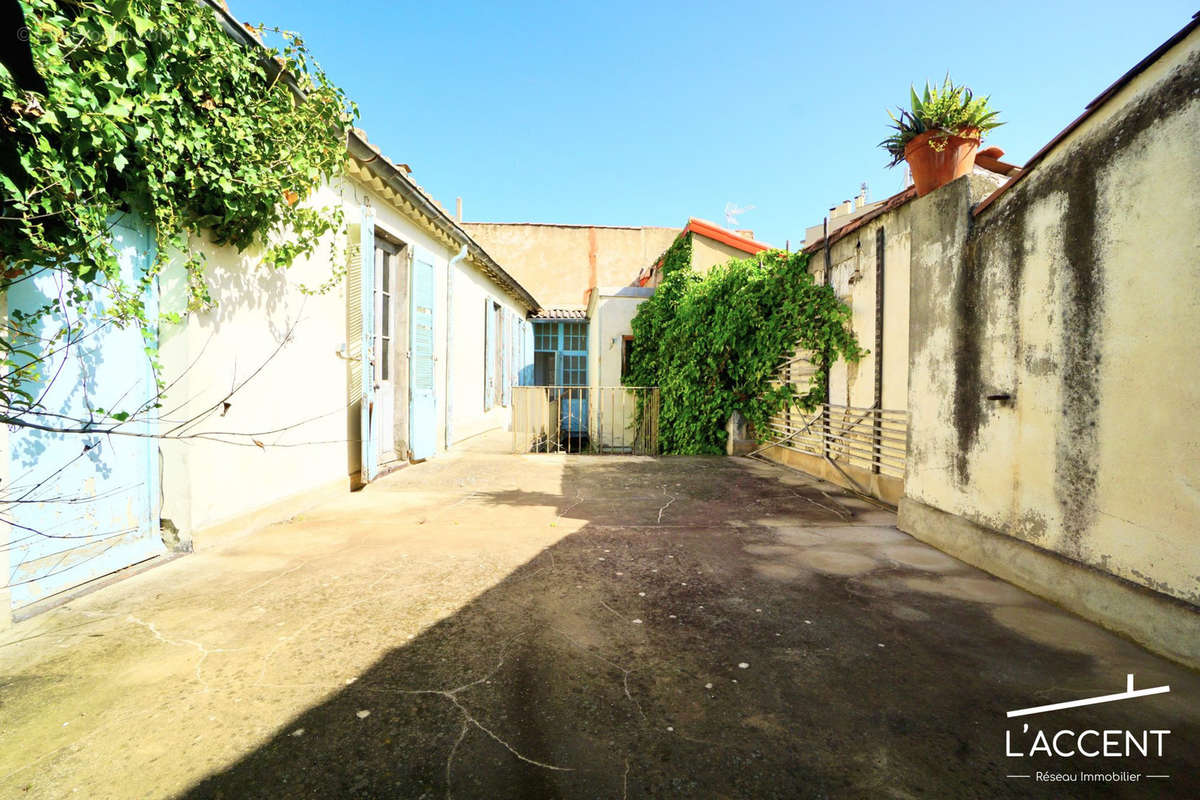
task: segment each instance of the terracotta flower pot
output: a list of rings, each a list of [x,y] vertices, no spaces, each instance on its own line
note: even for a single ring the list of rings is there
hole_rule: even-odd
[[[946,135],[941,131],[929,131],[913,138],[905,147],[905,158],[910,168],[918,196],[923,196],[948,183],[972,172],[980,140],[975,130],[963,130],[966,136]]]

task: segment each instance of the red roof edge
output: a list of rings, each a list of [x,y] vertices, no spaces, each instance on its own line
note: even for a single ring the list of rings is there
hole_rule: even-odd
[[[701,235],[747,253],[754,254],[771,248],[771,246],[740,235],[702,219],[690,218],[687,225],[680,234],[693,233]]]
[[[1200,12],[1197,12],[1188,24],[1140,61],[1112,84],[1086,106],[1084,112],[1069,124],[1028,160],[1020,172],[975,206],[971,214],[977,216],[1014,185],[1023,179],[1035,165],[1077,128],[1118,93],[1126,85],[1169,50],[1184,39],[1200,25]]]

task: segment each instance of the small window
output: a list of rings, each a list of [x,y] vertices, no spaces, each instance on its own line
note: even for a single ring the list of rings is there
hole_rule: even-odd
[[[587,384],[586,375],[587,363],[587,357],[582,355],[563,355],[562,360],[562,386],[582,386]]]
[[[535,335],[535,351],[553,352],[558,350],[558,323],[535,323],[534,329]]]
[[[392,271],[395,267],[397,248],[377,233],[375,244],[375,275],[374,298],[376,315],[374,345],[375,380],[385,382],[390,380],[392,352],[391,341],[393,332]]]
[[[556,381],[555,377],[556,357],[556,353],[552,352],[536,352],[534,360],[534,384],[541,386],[555,385]]]
[[[536,385],[586,386],[587,380],[588,323],[584,321],[578,322],[540,321],[534,323],[534,381]]]
[[[587,327],[585,323],[564,323],[563,328],[563,344],[562,349],[565,351],[582,352],[586,352],[587,348]]]
[[[628,377],[633,347],[634,337],[630,335],[624,335],[622,338],[621,363],[621,376],[622,380]]]

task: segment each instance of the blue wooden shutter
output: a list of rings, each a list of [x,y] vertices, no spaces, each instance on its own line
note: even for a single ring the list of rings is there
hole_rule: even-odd
[[[92,295],[87,332],[68,346],[52,346],[68,321],[57,312],[40,318],[29,333],[44,340],[45,359],[41,378],[24,383],[22,387],[40,397],[39,408],[26,416],[28,422],[62,428],[63,417],[87,419],[99,406],[112,412],[138,412],[128,423],[104,422],[130,435],[65,435],[24,427],[13,428],[1,458],[8,458],[8,472],[23,490],[22,501],[8,503],[2,527],[15,526],[6,545],[8,572],[1,577],[10,590],[9,603],[16,609],[165,552],[159,529],[160,502],[158,441],[151,437],[158,431],[156,381],[140,326],[103,325],[103,315],[117,300],[103,288]],[[136,217],[115,216],[109,220],[109,234],[122,281],[136,287],[157,256],[153,231]],[[81,286],[62,270],[41,270],[5,289],[8,310],[30,312]],[[146,334],[157,335],[157,282],[145,285]],[[17,334],[13,345],[39,349],[39,343]],[[17,487],[6,483],[12,501]]]
[[[361,328],[361,419],[360,426],[361,448],[361,480],[365,483],[375,479],[378,474],[378,446],[377,427],[379,423],[374,412],[375,399],[374,306],[375,268],[374,243],[374,211],[369,205],[362,205],[359,250],[361,268],[360,301],[362,323]]]
[[[492,408],[495,395],[495,383],[497,379],[495,357],[496,327],[492,301],[490,297],[484,297],[485,325],[485,338],[484,347],[485,375],[484,388],[485,392],[484,409],[486,411]]]
[[[436,451],[437,413],[434,354],[435,348],[435,309],[436,297],[435,270],[432,255],[416,248],[412,264],[410,387],[410,447],[412,460],[421,460],[432,457]]]
[[[503,309],[504,335],[503,339],[504,359],[504,382],[502,388],[503,405],[507,407],[511,405],[511,386],[513,382],[515,354],[515,345],[513,333],[514,327],[514,317],[508,309]]]

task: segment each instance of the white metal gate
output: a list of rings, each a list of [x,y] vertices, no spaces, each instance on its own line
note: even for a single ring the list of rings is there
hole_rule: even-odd
[[[658,455],[659,389],[654,387],[513,386],[512,391],[512,410],[513,452],[522,453],[576,452],[580,453]]]

